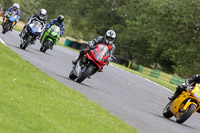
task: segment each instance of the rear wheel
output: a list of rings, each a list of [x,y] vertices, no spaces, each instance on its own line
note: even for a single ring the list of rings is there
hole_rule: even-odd
[[[196,105],[192,104],[185,110],[187,111],[181,112],[180,110],[179,115],[176,119],[176,122],[181,124],[182,123],[186,121],[192,114],[196,108]]]
[[[172,101],[170,101],[165,107],[163,111],[163,116],[166,118],[171,118],[173,115],[171,111],[170,110],[170,106],[171,108]]]
[[[94,71],[92,67],[89,66],[77,79],[76,82],[80,83],[93,73],[93,71]]]

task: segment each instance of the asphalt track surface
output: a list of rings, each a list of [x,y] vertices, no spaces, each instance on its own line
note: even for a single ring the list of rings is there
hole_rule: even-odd
[[[20,43],[19,32],[15,31],[6,33],[5,35],[1,33],[2,29],[0,26],[0,38],[5,42],[8,47],[42,71],[46,73],[50,76],[54,78],[66,86],[79,92],[86,96],[89,99],[101,105],[113,115],[116,116],[130,125],[138,129],[140,133],[200,133],[200,114],[196,113],[184,123],[180,124],[176,123],[174,118],[170,119],[167,119],[162,116],[162,112],[164,107],[168,102],[167,97],[172,95],[172,92],[148,80],[138,76],[130,73],[111,65],[105,67],[103,72],[92,76],[91,79],[87,79],[80,84],[73,81],[68,78],[69,72],[71,71],[72,67],[71,61],[78,55],[78,53],[68,49],[58,46],[54,46],[53,50],[49,50],[45,53],[39,52],[40,44],[38,40],[35,45],[31,45],[24,50],[20,49],[19,45]]]

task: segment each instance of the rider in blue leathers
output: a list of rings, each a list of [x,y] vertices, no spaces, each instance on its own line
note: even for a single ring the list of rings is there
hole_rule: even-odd
[[[5,14],[3,19],[2,26],[5,22],[5,18],[8,14],[9,12],[16,11],[17,15],[17,19],[16,22],[11,29],[11,32],[13,28],[17,23],[20,18],[19,4],[15,3],[14,5],[13,3],[13,7],[10,7],[7,11],[6,9]]]
[[[60,27],[61,30],[60,35],[61,37],[64,32],[65,26],[66,25],[62,22],[64,21],[64,16],[63,15],[59,15],[57,19],[54,19],[50,21],[51,22],[46,25],[46,29],[49,29],[51,26],[52,25],[54,24]]]
[[[44,31],[42,36],[40,40],[40,42],[41,42],[44,35],[44,32],[48,30],[51,26],[55,24],[56,25],[60,27],[61,32],[60,33],[60,37],[63,35],[65,27],[65,24],[63,23],[64,19],[64,16],[63,15],[59,15],[57,19],[54,19],[49,22],[46,26],[45,31]],[[49,48],[52,50],[53,47]]]

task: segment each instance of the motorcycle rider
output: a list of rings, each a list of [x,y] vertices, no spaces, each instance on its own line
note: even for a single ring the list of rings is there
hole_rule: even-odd
[[[24,26],[22,31],[19,35],[21,38],[22,32],[23,32],[26,27],[27,29],[27,26],[31,23],[33,23],[31,22],[35,19],[38,19],[40,21],[44,24],[43,29],[44,30],[47,19],[46,17],[47,13],[48,12],[44,9],[40,9],[40,12],[32,16],[28,19],[28,23]],[[39,37],[37,39],[36,37],[32,43],[33,44],[35,44],[35,42]]]
[[[180,95],[183,91],[186,91],[186,89],[191,90],[195,87],[191,87],[194,86],[195,86],[196,83],[200,83],[200,74],[196,74],[198,75],[195,75],[189,78],[185,81],[185,85],[180,85],[176,87],[176,90],[174,94],[172,94],[174,95],[168,98],[172,101],[175,100],[176,97]]]
[[[60,27],[61,32],[60,33],[60,37],[63,35],[65,27],[65,24],[63,23],[64,19],[64,16],[63,15],[59,15],[57,19],[53,19],[46,25],[45,30],[43,33],[42,38],[41,36],[40,42],[41,42],[45,32],[46,31],[53,25],[55,24],[56,25]],[[51,51],[53,47],[50,47]]]
[[[99,43],[104,44],[111,46],[112,46],[112,47],[109,52],[110,52],[110,56],[108,60],[107,61],[107,65],[108,65],[115,50],[115,46],[114,43],[113,43],[116,36],[116,34],[114,30],[108,30],[105,35],[106,36],[100,36],[88,42],[88,44],[89,48],[83,49],[81,50],[79,55],[76,59],[71,62],[75,65],[78,61],[80,59],[84,56],[84,54],[90,51],[91,50],[95,49],[98,45]],[[100,71],[102,72],[103,67]]]
[[[12,5],[14,6],[12,7],[11,7],[7,10],[5,12],[5,16],[4,14],[2,25],[5,23],[5,19],[8,14],[9,13],[15,11],[17,14],[17,20],[16,18],[15,23],[10,30],[12,31],[14,26],[16,25],[20,18],[19,4],[17,3],[16,3]]]

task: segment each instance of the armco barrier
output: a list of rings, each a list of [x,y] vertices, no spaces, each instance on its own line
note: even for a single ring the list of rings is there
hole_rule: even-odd
[[[153,70],[153,68],[150,73],[150,76],[157,78],[159,77],[160,73],[161,72],[157,70]]]
[[[172,75],[162,72],[160,72],[160,74],[159,79],[164,80],[168,82],[170,82],[172,78]]]
[[[139,65],[139,67],[138,71],[140,72],[156,78],[158,78],[162,80],[164,80],[170,83],[174,84],[179,85],[185,82],[185,80],[181,78],[174,76],[171,75],[163,72],[161,72],[158,70],[156,70],[144,67],[141,65]]]
[[[149,75],[150,75],[151,69],[144,67],[142,73]]]
[[[172,83],[178,85],[179,85],[185,82],[185,80],[184,79],[173,76],[172,77],[170,83]]]

